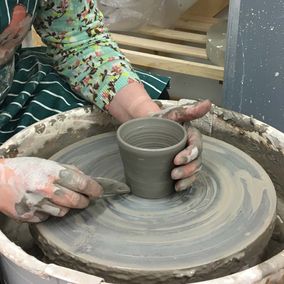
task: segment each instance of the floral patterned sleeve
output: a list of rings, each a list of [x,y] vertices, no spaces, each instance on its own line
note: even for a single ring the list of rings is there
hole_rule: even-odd
[[[96,0],[40,0],[35,22],[35,28],[48,48],[48,54],[52,57],[56,70],[65,78],[76,93],[93,103],[103,110],[107,110],[108,106],[115,94],[128,84],[135,81],[139,83],[139,78],[133,70],[130,64],[121,52],[116,44],[111,38],[103,23],[103,16],[98,9]]]

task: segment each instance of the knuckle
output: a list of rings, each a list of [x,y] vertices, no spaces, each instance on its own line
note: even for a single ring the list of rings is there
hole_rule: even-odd
[[[69,211],[69,209],[67,208],[61,208],[59,215],[59,217],[62,217],[66,215]]]
[[[87,186],[87,178],[84,176],[80,174],[78,175],[77,175],[75,183],[80,191],[84,191],[84,190]]]
[[[71,207],[78,207],[78,206],[80,202],[81,196],[78,194],[74,192],[72,192],[69,197],[69,202]]]

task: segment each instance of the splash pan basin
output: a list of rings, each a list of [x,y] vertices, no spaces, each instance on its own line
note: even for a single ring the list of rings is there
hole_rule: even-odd
[[[277,192],[277,212],[276,225],[268,244],[268,239],[257,240],[256,235],[263,236],[265,231],[271,233],[273,222],[273,210],[265,209],[265,217],[271,216],[264,222],[267,228],[254,233],[258,225],[253,219],[253,213],[267,205],[269,199],[271,207],[275,206],[275,199],[266,196],[265,189],[258,198],[246,194],[243,177],[248,178],[243,165],[239,165],[238,175],[233,175],[228,169],[231,159],[227,151],[225,162],[221,162],[221,166],[228,171],[228,181],[237,176],[238,182],[233,186],[241,188],[240,196],[226,202],[224,196],[229,193],[225,191],[220,196],[213,190],[217,183],[222,183],[226,178],[220,176],[216,166],[210,165],[211,158],[204,156],[206,161],[204,169],[196,184],[211,189],[206,191],[194,189],[158,202],[160,207],[176,202],[183,205],[168,208],[167,223],[159,222],[162,218],[158,211],[131,195],[117,198],[117,200],[99,200],[90,210],[98,207],[102,212],[118,218],[118,212],[128,212],[124,222],[132,224],[132,232],[139,237],[131,239],[140,243],[147,253],[147,243],[143,241],[142,235],[149,235],[156,246],[163,246],[163,243],[155,242],[154,224],[150,224],[147,214],[140,216],[144,230],[136,219],[139,209],[147,205],[149,214],[156,214],[158,226],[156,232],[165,230],[167,236],[162,240],[167,244],[160,258],[161,262],[148,267],[149,273],[147,277],[143,274],[145,282],[155,283],[155,272],[167,272],[161,274],[167,280],[180,278],[176,283],[196,283],[202,280],[206,283],[260,283],[265,279],[281,280],[284,261],[282,250],[283,229],[279,220],[284,216],[282,206],[283,188],[284,148],[284,134],[254,119],[213,106],[212,112],[202,119],[196,121],[194,125],[200,129],[203,133],[229,143],[228,148],[221,147],[216,150],[212,138],[205,139],[205,151],[214,152],[217,156],[234,145],[250,156],[246,162],[250,163],[251,157],[256,160],[269,175]],[[59,265],[51,263],[56,258],[60,260],[61,252],[66,248],[70,249],[72,242],[66,241],[61,247],[60,255],[56,254],[56,243],[48,243],[49,247],[54,247],[53,253],[49,249],[49,262],[42,262],[45,258],[26,247],[23,241],[19,239],[19,230],[23,230],[30,246],[32,239],[24,225],[19,226],[3,216],[0,220],[0,250],[5,279],[10,283],[30,283],[31,279],[36,283],[105,283],[112,280],[125,283],[122,272],[118,277],[118,263],[108,263],[104,258],[109,254],[115,260],[114,255],[106,250],[100,259],[102,266],[86,266],[85,270],[76,262],[78,266],[70,270],[62,266],[72,267],[67,259]],[[83,138],[113,131],[117,128],[117,123],[99,112],[87,108],[78,109],[50,118],[23,131],[5,143],[0,149],[2,156],[13,156],[34,155],[48,158],[59,151]],[[250,203],[251,212],[245,211],[245,216],[249,216],[247,225],[231,228],[242,235],[241,242],[250,241],[246,244],[230,246],[230,238],[235,239],[234,234],[226,234],[230,228],[224,230],[225,245],[218,247],[215,242],[206,248],[197,247],[206,239],[213,239],[221,227],[226,225],[226,221],[214,223],[222,215],[216,208],[218,202],[224,202],[224,210],[229,209],[225,218],[233,222],[237,216],[244,219],[241,212]],[[204,214],[212,223],[209,231],[198,237],[186,234],[185,228],[194,230],[194,220],[198,223],[199,235],[203,228],[201,215],[196,214],[194,219],[186,219],[187,212],[194,214],[194,208],[202,208],[202,203],[208,215]],[[173,234],[180,237],[179,241],[189,239],[196,240],[196,245],[192,247],[196,262],[186,265],[181,256],[188,252],[187,243],[183,253]],[[225,254],[231,264],[222,272],[223,278],[218,273],[218,261],[215,261],[216,267],[198,274],[198,267],[207,266],[198,257],[211,258],[208,263],[213,264],[215,259],[226,263]],[[78,257],[83,258],[91,252],[87,240],[76,244]],[[124,271],[131,270],[137,273],[142,271],[146,265],[125,260]],[[74,218],[80,219],[89,215],[88,209],[86,212],[73,211],[66,219],[59,220],[66,223]],[[265,253],[260,261],[256,256],[260,256],[250,244],[258,244],[260,252],[265,245]],[[175,247],[177,262],[169,261],[172,240]],[[164,101],[164,108],[185,102]],[[98,242],[110,242],[111,234],[107,234],[104,239],[97,239]],[[118,225],[115,232],[123,233],[126,227]],[[110,174],[123,179],[122,173],[110,171]],[[115,220],[102,221],[105,227],[110,226]],[[110,250],[118,243],[118,237],[111,245]],[[223,257],[219,258],[218,251],[223,248]],[[135,210],[129,206],[132,201],[136,204]],[[257,177],[256,172],[249,172],[252,177]],[[148,250],[148,254],[155,255],[155,251]],[[259,176],[264,177],[265,172],[260,172]],[[18,233],[13,235],[16,225]],[[128,245],[128,253],[133,246]],[[193,206],[195,197],[198,202]],[[41,241],[47,240],[46,235]],[[53,218],[47,224],[52,224]],[[94,218],[90,221],[100,220]],[[250,259],[249,255],[256,257]],[[239,259],[243,261],[240,266]],[[104,168],[100,166],[96,170]],[[214,252],[214,244],[217,248]],[[17,247],[15,243],[22,246]],[[134,277],[130,282],[135,281]]]
[[[256,264],[273,231],[276,209],[276,195],[273,184],[263,169],[250,157],[236,148],[226,143],[204,135],[203,146],[203,168],[198,178],[191,189],[159,199],[144,199],[131,194],[94,201],[86,210],[73,211],[63,219],[54,218],[32,227],[33,234],[49,259],[59,264],[98,275],[113,283],[120,283],[126,281],[130,283],[186,283],[195,279],[223,276],[225,270],[237,271],[245,267]],[[90,176],[103,176],[124,182],[124,175],[115,132],[111,132],[92,137],[76,143],[60,151],[50,158],[65,164],[75,165]]]

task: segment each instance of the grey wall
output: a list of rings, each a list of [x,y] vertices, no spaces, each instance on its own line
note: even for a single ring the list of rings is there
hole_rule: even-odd
[[[225,70],[224,101],[224,105],[226,108],[250,115],[271,125],[284,132],[284,23],[284,0],[231,0],[230,5],[228,31],[228,45]]]

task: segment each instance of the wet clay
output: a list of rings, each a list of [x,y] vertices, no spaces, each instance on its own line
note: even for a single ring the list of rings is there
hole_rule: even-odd
[[[213,138],[204,136],[203,169],[198,179],[190,190],[155,200],[145,199],[132,195],[114,197],[95,201],[85,210],[73,210],[69,215],[62,219],[53,218],[46,222],[32,227],[33,234],[48,258],[56,263],[100,276],[113,283],[186,283],[219,277],[256,264],[273,231],[276,207],[276,197],[273,185],[265,171],[250,157],[233,146]],[[55,157],[60,162],[73,164],[89,175],[106,177],[124,181],[123,168],[118,149],[115,133],[108,133],[86,139],[59,152]]]
[[[124,168],[124,174],[126,179],[126,183],[130,186],[132,193],[137,196],[145,198],[161,198],[174,193],[174,182],[171,177],[171,171],[174,166],[173,160],[178,153],[185,148],[187,140],[187,133],[184,127],[176,122],[167,119],[150,117],[151,118],[142,118],[130,120],[119,127],[117,133],[117,137],[120,153]]]

